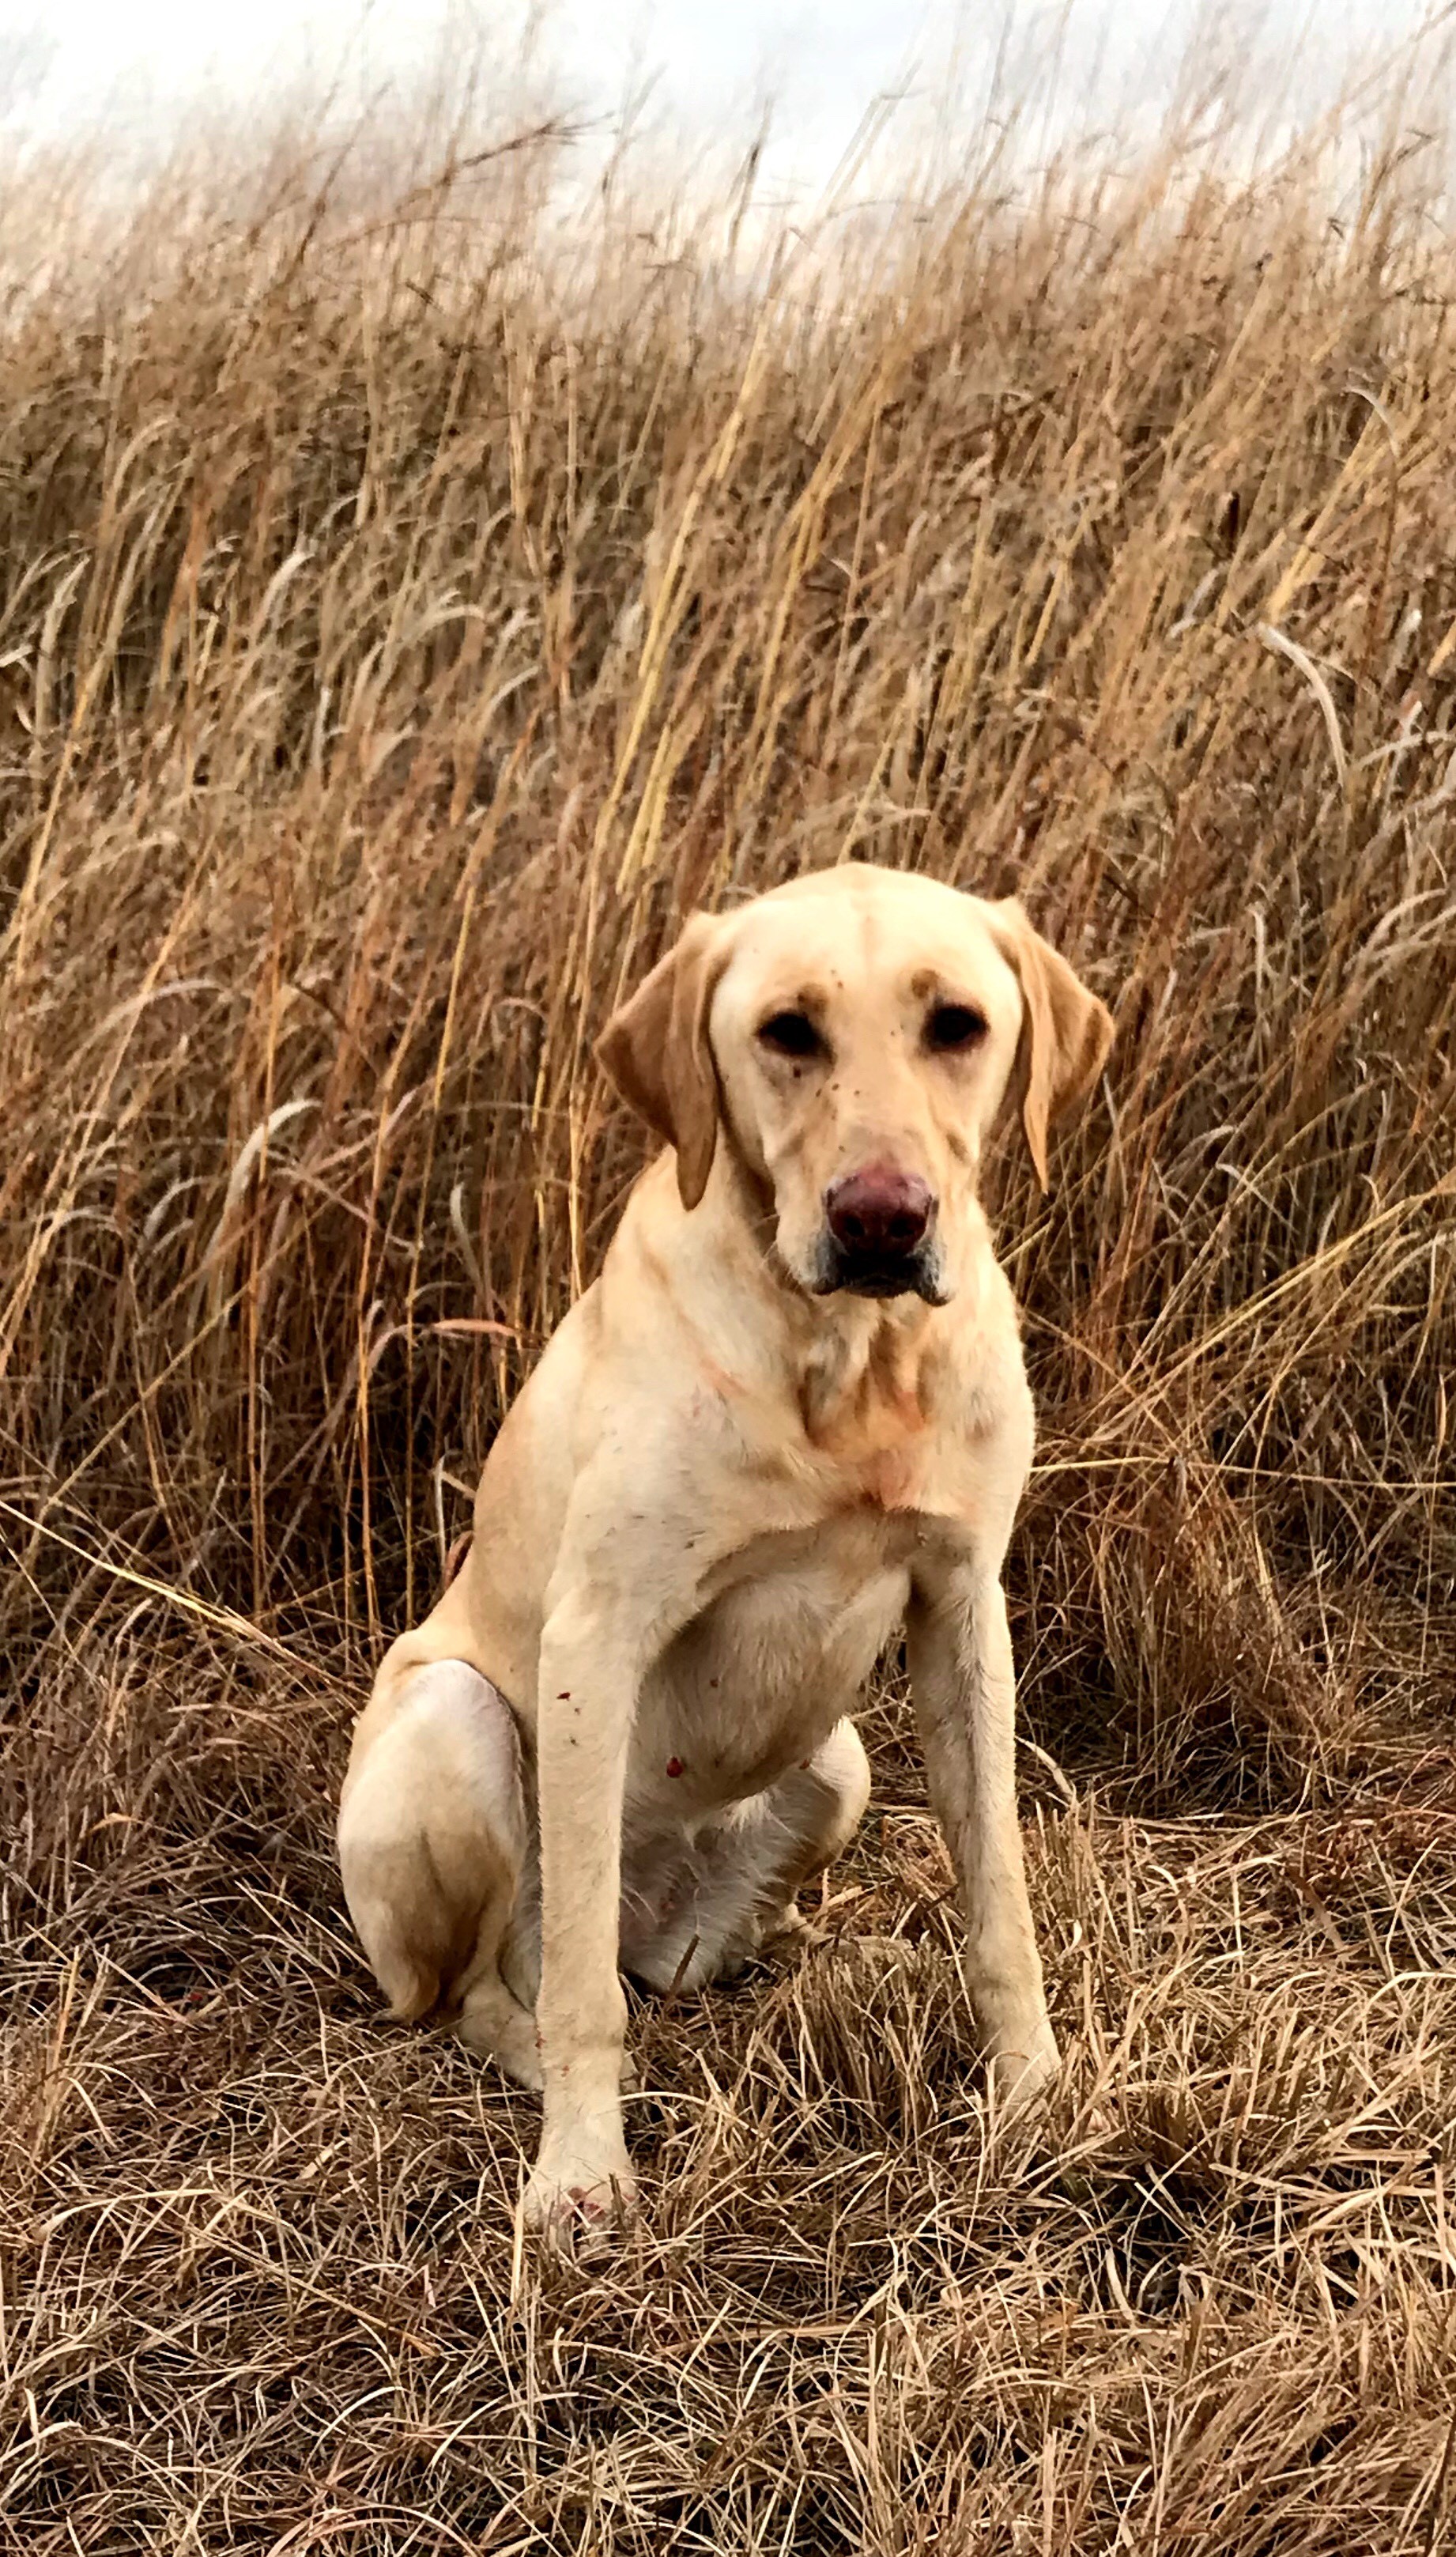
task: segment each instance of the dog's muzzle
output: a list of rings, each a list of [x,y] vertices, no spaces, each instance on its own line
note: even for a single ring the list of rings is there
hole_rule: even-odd
[[[934,1232],[938,1201],[924,1179],[879,1163],[833,1181],[825,1196],[826,1231],[821,1244],[815,1293],[844,1291],[877,1299],[914,1292],[931,1304],[946,1301]]]

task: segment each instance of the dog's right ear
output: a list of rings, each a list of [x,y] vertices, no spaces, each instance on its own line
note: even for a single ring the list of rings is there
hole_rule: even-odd
[[[700,913],[692,916],[678,940],[631,998],[611,1017],[597,1041],[596,1056],[618,1092],[676,1151],[679,1192],[685,1209],[695,1208],[706,1190],[715,1152],[720,1112],[720,1089],[707,1026],[713,994],[728,962],[728,939],[722,918]]]

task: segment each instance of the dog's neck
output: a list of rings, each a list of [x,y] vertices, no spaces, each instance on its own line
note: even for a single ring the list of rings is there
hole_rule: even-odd
[[[912,1298],[879,1302],[814,1300],[810,1320],[794,1350],[796,1398],[809,1441],[826,1454],[861,1455],[896,1443],[926,1427],[928,1374],[935,1366],[935,1315],[938,1310]]]
[[[965,1313],[964,1293],[946,1309],[910,1293],[881,1300],[845,1293],[811,1294],[785,1269],[775,1247],[773,1192],[726,1147],[728,1159],[714,1169],[715,1184],[721,1182],[725,1232],[731,1233],[757,1287],[773,1304],[779,1345],[808,1439],[822,1454],[856,1456],[901,1443],[927,1426],[935,1375],[956,1304]]]

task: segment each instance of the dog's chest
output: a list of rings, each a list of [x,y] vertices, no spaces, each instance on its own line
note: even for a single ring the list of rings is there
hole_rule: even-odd
[[[729,1579],[668,1650],[643,1694],[636,1752],[639,1776],[655,1790],[663,1783],[687,1805],[720,1805],[756,1791],[813,1752],[841,1716],[849,1711],[906,1608],[915,1524],[863,1511],[826,1522],[814,1531],[756,1539]]]

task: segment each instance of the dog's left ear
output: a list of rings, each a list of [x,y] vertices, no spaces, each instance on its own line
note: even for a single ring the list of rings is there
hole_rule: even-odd
[[[1047,1143],[1049,1128],[1086,1098],[1101,1075],[1115,1038],[1114,1019],[1105,1004],[1084,987],[1069,964],[1034,930],[1017,900],[1006,897],[993,907],[1000,947],[1019,977],[1025,1009],[1014,1077],[1028,1148],[1043,1193],[1049,1188]]]
[[[729,955],[724,919],[699,912],[691,917],[678,941],[606,1025],[597,1042],[596,1056],[618,1092],[676,1151],[679,1192],[685,1209],[696,1208],[706,1189],[716,1148],[721,1094],[707,1026],[712,998]]]

